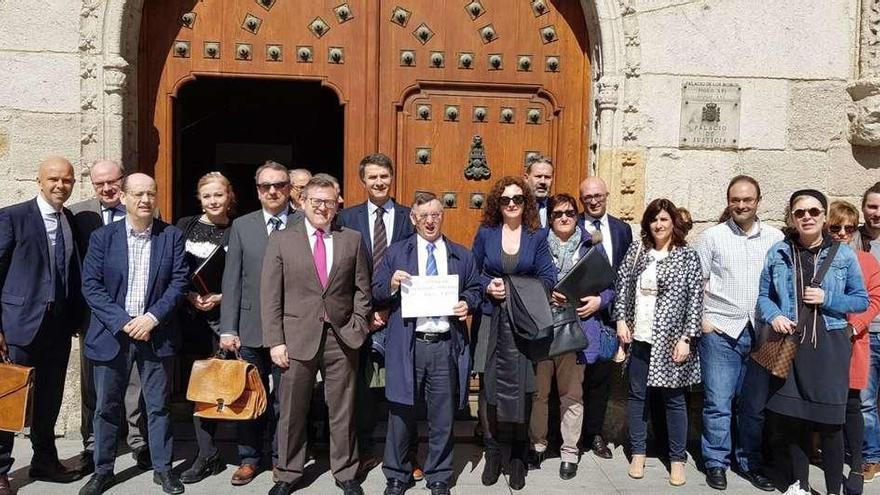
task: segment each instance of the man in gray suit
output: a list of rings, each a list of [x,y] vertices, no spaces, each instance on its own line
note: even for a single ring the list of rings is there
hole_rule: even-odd
[[[79,251],[84,258],[92,232],[103,226],[125,218],[126,210],[121,201],[121,186],[125,174],[123,166],[117,162],[109,160],[98,160],[89,169],[91,183],[95,193],[95,197],[73,204],[70,209],[74,215],[75,228],[78,232]],[[144,420],[140,378],[136,367],[132,367],[130,378],[124,399],[128,431],[126,440],[139,467],[146,470],[151,468],[149,447],[145,438],[146,425]],[[85,475],[94,471],[93,453],[94,447],[93,417],[96,405],[96,392],[92,361],[83,356],[85,334],[80,334],[80,356],[81,374],[80,378],[82,406],[81,413],[81,432],[83,440],[83,451],[81,455],[81,469]],[[84,329],[89,325],[90,312],[86,310]]]
[[[221,336],[220,347],[227,350],[238,350],[242,358],[256,366],[260,373],[265,387],[269,391],[269,375],[273,374],[273,384],[276,389],[280,378],[280,372],[273,368],[268,348],[264,347],[260,308],[260,287],[263,259],[270,234],[302,221],[302,213],[289,209],[289,196],[291,185],[287,170],[283,165],[268,161],[257,169],[255,176],[258,198],[263,208],[236,219],[229,230],[229,241],[222,284],[221,319],[220,330]],[[240,465],[230,480],[233,485],[243,485],[251,482],[258,472],[263,452],[263,438],[267,428],[273,440],[273,465],[276,456],[274,434],[278,411],[274,391],[269,401],[273,408],[257,420],[238,422],[238,434]]]

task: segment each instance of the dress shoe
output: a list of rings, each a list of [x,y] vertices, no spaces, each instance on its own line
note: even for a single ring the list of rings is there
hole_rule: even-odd
[[[686,482],[685,466],[685,462],[678,461],[674,461],[670,463],[670,474],[669,481],[670,485],[678,487],[679,486],[683,486]]]
[[[95,473],[89,480],[79,491],[79,495],[100,495],[115,483],[115,476],[111,473]]]
[[[412,477],[414,481],[418,482],[423,480],[424,478],[424,473],[421,467],[417,465],[414,465],[412,472]]]
[[[513,490],[522,490],[525,486],[525,480],[527,469],[525,463],[520,459],[512,459],[510,462],[508,481],[509,488]]]
[[[153,482],[158,485],[161,485],[163,492],[170,495],[176,495],[184,493],[185,489],[184,485],[180,481],[179,476],[171,472],[158,473],[154,471],[153,478]]]
[[[79,470],[67,468],[56,459],[54,462],[45,463],[37,462],[32,464],[28,474],[30,478],[36,480],[58,483],[70,483],[81,479],[83,476]]]
[[[848,476],[844,481],[843,486],[843,491],[844,495],[862,495],[864,492],[864,485],[863,474],[861,471],[851,470]]]
[[[143,446],[132,450],[132,457],[136,462],[138,468],[145,471],[153,469],[149,446]]]
[[[541,452],[530,450],[528,454],[528,468],[531,470],[539,470],[546,456],[546,452]]]
[[[78,469],[80,473],[83,477],[89,475],[93,473],[95,469],[94,460],[94,452],[84,451],[79,454],[79,464]]]
[[[634,479],[642,479],[644,476],[646,457],[644,454],[633,454],[628,473],[629,476]]]
[[[355,479],[342,482],[336,480],[336,485],[343,490],[343,495],[364,495],[363,490],[359,481]]]
[[[501,462],[500,453],[486,453],[485,463],[481,478],[481,481],[484,486],[490,486],[496,483],[501,473]]]
[[[578,464],[573,462],[567,462],[563,461],[560,465],[559,471],[559,475],[562,480],[569,480],[575,477],[577,473]]]
[[[386,487],[384,491],[384,495],[401,495],[405,493],[408,487],[407,484],[400,480],[391,478],[386,481]]]
[[[233,474],[230,481],[233,486],[242,486],[251,482],[257,474],[258,466],[247,464],[242,464]]]
[[[594,454],[599,457],[605,459],[612,459],[613,455],[612,451],[608,447],[606,442],[602,435],[595,435],[591,444],[591,449]]]
[[[770,492],[775,491],[775,487],[772,481],[768,477],[764,475],[762,471],[756,469],[748,472],[743,472],[742,476],[747,480],[755,487],[763,491]]]
[[[382,463],[383,459],[375,455],[370,452],[366,452],[359,455],[358,478],[363,479],[363,475],[364,476]]]
[[[727,486],[726,470],[723,468],[715,467],[706,469],[706,482],[709,487],[718,490],[726,490]]]
[[[225,469],[225,464],[221,459],[217,450],[210,457],[206,458],[199,456],[192,464],[190,468],[180,474],[180,479],[182,483],[187,484],[196,483],[212,475],[216,475]]]
[[[450,492],[448,484],[444,482],[437,481],[435,482],[429,483],[427,487],[431,490],[431,495],[450,495]]]
[[[272,495],[291,495],[294,491],[294,484],[282,481],[277,481],[267,494]]]
[[[12,495],[11,487],[8,479],[8,475],[2,474],[0,477],[0,495]]]

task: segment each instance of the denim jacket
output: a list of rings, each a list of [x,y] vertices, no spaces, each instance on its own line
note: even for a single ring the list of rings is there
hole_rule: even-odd
[[[867,309],[869,301],[856,255],[848,245],[840,245],[838,251],[821,283],[821,287],[826,295],[820,309],[828,331],[845,329],[847,323],[846,317],[848,313],[858,313]],[[784,240],[773,245],[766,256],[765,265],[761,274],[757,309],[760,320],[770,324],[780,314],[797,323],[798,318],[792,248],[790,241]],[[828,247],[822,247],[816,263],[816,270],[820,267],[828,253]]]

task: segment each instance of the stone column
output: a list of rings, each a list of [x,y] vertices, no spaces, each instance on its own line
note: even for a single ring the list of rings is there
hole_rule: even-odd
[[[847,109],[849,124],[848,139],[854,146],[880,147],[880,0],[862,0],[861,11],[858,78],[848,85],[847,90],[854,102]]]

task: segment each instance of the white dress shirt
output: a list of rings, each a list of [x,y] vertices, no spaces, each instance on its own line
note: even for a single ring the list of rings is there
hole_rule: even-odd
[[[276,215],[272,215],[264,209],[262,211],[264,219],[264,223],[267,230],[267,234],[271,234],[273,232],[274,228],[271,222],[271,218],[276,217],[280,219],[282,223],[278,230],[283,230],[286,228],[288,221],[288,211],[290,211],[286,208]]]
[[[42,194],[38,194],[36,198],[38,207],[40,211],[46,232],[48,243],[48,257],[50,264],[50,270],[54,277],[55,270],[55,260],[54,258],[56,238],[58,230],[58,218],[57,213],[61,213],[60,217],[62,233],[64,237],[65,249],[65,255],[64,266],[69,266],[68,262],[73,254],[74,244],[71,228],[66,217],[61,210],[57,210],[50,204],[45,199]]]
[[[333,256],[333,239],[331,229],[328,228],[324,230],[323,236],[326,254],[326,267],[328,278],[331,271]],[[304,218],[304,222],[311,250],[314,256],[316,241],[315,233],[317,229],[309,222],[308,218]]]
[[[609,260],[614,260],[613,251],[612,237],[607,212],[602,217],[598,219],[600,222],[600,230],[603,248]],[[592,235],[596,230],[593,224],[594,218],[587,214],[584,215],[585,221],[585,227]]]
[[[126,212],[124,205],[121,202],[114,206],[108,207],[104,205],[99,202],[101,213],[102,222],[106,225],[123,219],[125,218]],[[110,223],[106,221],[108,217],[108,210],[112,211],[112,216],[110,219]]]
[[[394,203],[390,198],[380,207],[386,212],[383,216],[383,222],[385,226],[387,243],[389,245],[391,244],[393,236],[394,222]],[[368,225],[370,237],[370,246],[374,246],[374,237],[375,239],[374,227],[376,216],[376,211],[380,208],[367,200],[368,220]]]
[[[427,333],[444,333],[450,331],[450,325],[448,317],[421,317],[417,318],[415,331]],[[437,276],[443,276],[448,275],[448,261],[446,244],[442,236],[433,243],[435,247],[434,251],[434,255],[437,267]],[[428,242],[419,235],[417,239],[418,265],[419,272],[418,275],[427,276]]]

